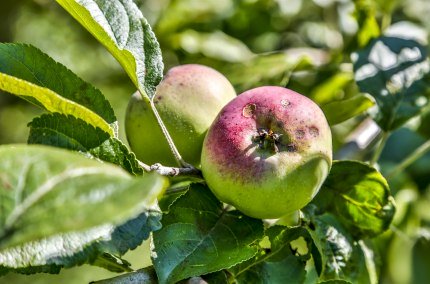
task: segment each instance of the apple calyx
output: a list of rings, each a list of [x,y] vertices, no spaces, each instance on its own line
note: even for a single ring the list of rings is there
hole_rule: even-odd
[[[253,137],[253,142],[259,143],[258,144],[259,148],[264,150],[268,149],[275,153],[279,152],[279,147],[277,146],[281,143],[280,139],[283,134],[277,133],[276,133],[271,129],[260,128],[257,130],[257,134]]]

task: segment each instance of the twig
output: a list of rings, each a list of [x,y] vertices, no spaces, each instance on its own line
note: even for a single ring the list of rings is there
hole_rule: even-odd
[[[139,160],[139,165],[147,172],[156,172],[161,175],[166,176],[174,177],[179,176],[190,176],[197,177],[201,179],[202,178],[202,174],[200,170],[192,166],[184,167],[172,167],[164,166],[158,163],[155,164],[150,166],[140,161]]]
[[[138,163],[140,167],[142,167],[145,172],[151,172],[151,166],[148,165],[138,160]]]

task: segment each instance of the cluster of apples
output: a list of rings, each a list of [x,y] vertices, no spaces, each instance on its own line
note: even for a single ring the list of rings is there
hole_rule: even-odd
[[[219,72],[209,67],[195,64],[176,66],[169,70],[157,89],[154,101],[156,107],[179,152],[185,160],[201,170],[208,186],[218,199],[233,206],[248,216],[265,219],[279,218],[303,207],[312,200],[330,171],[332,160],[332,141],[330,128],[322,110],[309,98],[286,88],[274,86],[263,86],[246,91],[238,96],[230,82]],[[139,93],[134,93],[127,108],[125,125],[128,142],[138,159],[148,164],[160,163],[167,166],[177,166],[176,161],[152,111],[144,101]]]

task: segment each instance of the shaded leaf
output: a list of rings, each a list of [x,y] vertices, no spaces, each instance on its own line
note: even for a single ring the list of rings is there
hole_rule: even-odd
[[[58,3],[69,13],[101,43],[105,46],[110,53],[115,57],[122,66],[135,85],[141,92],[151,98],[155,95],[155,88],[162,79],[163,71],[163,65],[160,47],[154,34],[151,28],[139,9],[132,0],[57,0]]]
[[[154,247],[152,258],[160,283],[173,283],[194,276],[202,275],[228,268],[250,258],[258,252],[257,242],[263,237],[263,225],[261,220],[253,219],[243,215],[237,211],[226,211],[207,187],[199,184],[193,184],[190,189],[170,206],[169,213],[163,216],[162,229],[154,233],[153,238]]]
[[[353,284],[352,282],[345,280],[326,280],[328,281],[323,281],[317,283],[319,284]]]
[[[99,128],[113,136],[116,130],[116,119],[112,109],[109,103],[104,97],[101,92],[75,75],[74,73],[55,61],[35,47],[29,45],[17,44],[8,44],[0,43],[0,82],[0,89],[16,95],[50,112],[57,112],[66,115],[71,115]]]
[[[429,266],[428,266],[430,259],[430,231],[425,229],[421,229],[422,231],[421,236],[417,240],[413,247],[412,252],[412,270],[413,268],[412,276],[412,280],[411,278],[412,283],[423,283],[427,282],[430,276]]]
[[[305,266],[307,261],[310,257],[310,251],[312,239],[304,227],[294,227],[274,226],[265,231],[270,241],[270,248],[261,250],[259,254],[255,257],[236,266],[229,270],[238,283],[304,283],[306,274]],[[300,247],[300,251],[293,247],[292,242],[301,238],[305,241],[304,247]],[[303,255],[299,253],[303,250],[307,251]]]
[[[164,190],[166,183],[165,179],[157,175],[148,174],[138,178],[134,178],[118,167],[100,163],[73,152],[42,146],[35,146],[17,145],[17,146],[0,146],[0,155],[2,162],[0,166],[0,193],[1,197],[0,232],[1,247],[6,248],[47,237],[51,235],[80,230],[107,223],[121,223],[153,205],[158,195]]]
[[[202,276],[203,280],[207,282],[209,284],[229,284],[227,276],[225,271],[223,270],[224,271],[220,271],[208,274]],[[201,284],[206,284],[204,283],[198,283]],[[194,283],[190,283],[188,284],[192,284]]]
[[[53,146],[82,152],[86,152],[104,161],[119,165],[132,174],[139,175],[143,174],[142,168],[140,167],[136,158],[121,141],[115,138],[111,138],[108,133],[104,132],[99,128],[95,128],[84,121],[76,118],[55,113],[56,114],[46,114],[34,119],[29,123],[30,131],[28,142],[30,144],[40,144]]]
[[[140,269],[136,271],[120,275],[120,276],[115,277],[108,279],[101,280],[92,282],[90,283],[101,284],[157,284],[158,282],[156,274],[154,269],[152,266],[146,268]]]
[[[379,109],[372,113],[375,119],[382,129],[389,131],[397,128],[414,116],[419,115],[423,108],[428,102],[428,98],[430,94],[430,88],[428,88],[430,66],[426,48],[416,41],[394,37],[381,37],[374,40],[364,49],[357,52],[352,55],[354,65],[355,79],[361,91],[368,93],[374,97],[377,103]]]
[[[335,161],[332,166],[330,173],[314,201],[322,210],[328,210],[336,215],[340,220],[356,238],[369,237],[375,236],[387,230],[393,219],[395,211],[395,205],[386,180],[377,170],[366,164],[356,161]]]
[[[187,193],[187,192],[191,187],[192,186],[188,183],[184,183],[186,184],[179,183],[181,184],[175,184],[169,187],[163,195],[159,200],[159,205],[162,212],[168,212],[170,209],[171,205],[175,202],[182,196]]]
[[[132,265],[128,262],[120,258],[108,253],[104,253],[102,254],[97,256],[97,258],[91,263],[92,265],[101,267],[107,269],[107,270],[119,273],[128,271],[128,272],[133,270],[129,267]]]

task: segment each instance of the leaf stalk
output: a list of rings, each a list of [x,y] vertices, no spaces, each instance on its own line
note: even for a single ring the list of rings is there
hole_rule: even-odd
[[[424,143],[413,152],[407,157],[390,172],[388,173],[387,177],[389,178],[393,177],[402,171],[424,155],[430,150],[430,140],[428,140],[428,141]]]
[[[384,131],[381,139],[370,161],[370,165],[373,166],[377,163],[384,148],[389,137],[391,133],[388,131]]]

